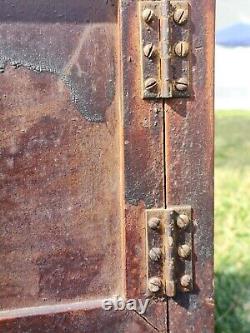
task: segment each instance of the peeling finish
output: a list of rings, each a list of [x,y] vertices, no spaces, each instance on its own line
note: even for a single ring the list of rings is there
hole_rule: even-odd
[[[116,74],[115,53],[115,43],[114,24],[95,23],[90,25],[76,25],[68,24],[64,25],[46,24],[32,24],[16,23],[15,25],[5,24],[0,24],[0,64],[1,72],[3,72],[7,64],[12,64],[15,68],[24,67],[39,73],[45,72],[54,74],[70,88],[72,99],[76,104],[82,115],[88,120],[94,122],[106,122],[106,116],[105,111],[112,104],[115,97]],[[98,101],[98,106],[93,107]]]

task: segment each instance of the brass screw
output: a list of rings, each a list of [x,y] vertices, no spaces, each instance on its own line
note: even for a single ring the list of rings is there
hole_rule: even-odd
[[[188,19],[188,8],[177,8],[174,13],[174,20],[178,25],[182,25],[186,23]]]
[[[156,277],[153,277],[149,279],[148,283],[148,287],[149,291],[154,293],[159,292],[162,286],[162,283],[160,278]]]
[[[183,229],[187,227],[189,225],[190,221],[189,217],[185,214],[182,214],[178,216],[177,219],[177,224],[179,228]]]
[[[182,92],[187,90],[188,88],[188,80],[185,78],[181,78],[177,80],[176,79],[175,86],[175,87],[177,91],[181,91]]]
[[[148,8],[147,8],[143,10],[142,16],[143,20],[147,23],[149,23],[153,20],[154,14],[153,10]]]
[[[185,275],[183,275],[180,280],[180,283],[182,287],[187,288],[190,286],[191,280],[191,276],[187,274]]]
[[[160,226],[160,222],[161,222],[159,218],[155,217],[154,217],[150,219],[148,223],[148,224],[151,229],[156,229]]]
[[[186,259],[184,258],[188,258],[191,252],[191,247],[189,245],[185,244],[178,247],[178,254],[180,257]]]
[[[161,257],[161,255],[162,253],[160,248],[157,248],[155,247],[151,249],[149,253],[149,256],[152,261],[159,261]]]
[[[144,49],[144,55],[148,58],[152,58],[155,54],[155,48],[153,44],[151,43],[149,44],[148,44],[144,47],[143,51]]]
[[[181,41],[179,42],[175,45],[175,49],[174,50],[176,55],[180,57],[186,57],[188,55],[189,51],[189,43],[185,41]]]
[[[145,82],[145,89],[149,91],[151,91],[155,90],[155,89],[157,86],[157,82],[155,78],[148,78]]]

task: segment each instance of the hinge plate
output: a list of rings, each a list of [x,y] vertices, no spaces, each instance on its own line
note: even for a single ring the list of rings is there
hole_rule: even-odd
[[[191,55],[190,30],[190,7],[187,0],[157,0],[153,1],[139,1],[140,32],[141,65],[142,77],[141,81],[142,87],[142,97],[145,99],[183,97],[189,97],[191,92]]]
[[[193,288],[193,235],[192,212],[191,206],[171,206],[166,209],[151,209],[146,211],[147,257],[147,270],[148,292],[149,295],[174,297],[177,292],[190,292]]]

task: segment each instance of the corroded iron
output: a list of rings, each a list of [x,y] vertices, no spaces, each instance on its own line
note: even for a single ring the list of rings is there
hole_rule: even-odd
[[[151,278],[157,277],[163,281],[163,288],[161,288],[161,292],[158,296],[165,296],[174,297],[177,292],[191,292],[193,288],[192,282],[193,270],[193,253],[192,249],[193,239],[192,215],[190,206],[173,206],[166,209],[155,209],[147,210],[146,215],[147,244],[148,260],[148,271],[147,269],[148,284],[150,284]],[[190,280],[188,286],[183,286],[182,276],[190,276]],[[160,226],[157,228],[150,228],[151,221],[160,221]]]
[[[140,27],[141,61],[142,64],[141,69],[142,75],[141,82],[143,82],[142,93],[143,98],[149,99],[158,98],[190,97],[191,79],[190,71],[191,69],[191,52],[189,43],[191,34],[191,25],[188,2],[185,0],[180,1],[174,0],[160,0],[158,1],[139,1],[139,8]],[[157,84],[155,84],[154,89],[148,89],[146,84],[152,76]],[[174,83],[180,77],[187,81],[186,86]],[[157,48],[157,54],[153,51]]]
[[[174,77],[169,92],[184,98],[189,91],[191,98],[164,101],[157,99],[143,100],[140,95],[146,79],[153,77],[160,83],[157,64],[160,54],[158,9],[153,7],[153,15],[147,16],[147,24],[138,12],[138,1],[130,0],[113,1],[85,0],[25,1],[2,1],[0,16],[0,36],[1,158],[1,193],[0,250],[1,254],[0,277],[0,331],[6,333],[68,332],[101,333],[115,332],[119,333],[190,332],[213,331],[213,306],[212,222],[213,200],[212,172],[213,158],[213,122],[212,109],[214,26],[214,1],[190,0],[188,10],[186,1],[171,1],[171,58]],[[183,237],[179,239],[177,260],[184,261],[187,252],[183,245],[193,246],[195,262],[195,275],[188,281],[186,271],[178,276],[178,285],[189,289],[189,283],[194,286],[193,293],[178,293],[174,299],[152,300],[144,316],[128,311],[103,311],[101,304],[103,298],[118,292],[129,298],[157,297],[157,292],[152,295],[147,286],[147,257],[152,263],[159,263],[154,272],[161,272],[163,255],[155,262],[146,254],[145,211],[157,207],[165,207],[186,201],[192,205],[194,214],[193,220],[195,236],[193,244]],[[180,41],[190,41],[190,51],[187,58],[176,56],[173,46]],[[144,35],[145,43],[140,43],[140,19],[151,34]],[[140,69],[141,55],[147,63],[147,76],[142,80]],[[175,88],[180,79],[186,79],[186,91]],[[155,97],[159,92],[160,84],[155,91],[147,92],[147,97]],[[192,81],[186,60],[192,57]],[[155,53],[149,47],[145,55],[144,46],[151,43],[154,47]],[[168,283],[169,294],[174,292],[174,284]],[[162,231],[161,221],[152,232]],[[188,226],[179,232],[186,235]]]

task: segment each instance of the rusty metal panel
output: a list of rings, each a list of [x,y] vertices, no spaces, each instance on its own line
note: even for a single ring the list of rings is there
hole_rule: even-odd
[[[195,0],[190,0],[192,31],[188,38],[192,38],[192,97],[166,102],[159,100],[143,100],[141,94],[142,81],[141,68],[140,18],[138,14],[138,1],[130,0],[112,1],[88,0],[70,2],[66,0],[11,0],[2,4],[0,15],[0,112],[1,116],[0,149],[1,188],[0,192],[0,330],[5,333],[42,332],[106,333],[179,332],[212,332],[213,318],[212,285],[212,212],[213,204],[212,183],[213,125],[212,104],[213,36],[214,3]],[[146,210],[163,209],[184,204],[193,208],[194,238],[194,256],[188,269],[194,269],[194,291],[189,294],[179,294],[173,299],[150,297],[150,304],[144,316],[134,311],[106,312],[100,308],[102,300],[113,295],[145,300],[147,296],[147,254],[145,222]],[[186,35],[177,29],[171,34],[175,41]]]
[[[170,326],[168,330],[172,333],[187,332],[214,332],[213,273],[213,138],[214,134],[213,125],[213,87],[214,33],[214,21],[215,5],[214,1],[198,0],[190,0],[192,20],[192,32],[193,66],[193,82],[194,98],[187,100],[181,100],[170,101],[165,105],[166,117],[166,149],[167,205],[173,205],[180,204],[184,202],[189,204],[193,207],[194,231],[194,267],[195,271],[194,290],[193,294],[179,295],[174,299],[169,301]]]
[[[149,101],[141,99],[141,88],[140,47],[140,19],[138,16],[138,2],[133,0],[123,0],[121,3],[121,21],[122,85],[124,127],[124,152],[125,168],[124,172],[125,192],[125,230],[126,252],[126,293],[128,298],[145,298],[145,292],[147,284],[147,265],[145,223],[145,210],[151,208],[156,207],[164,207],[165,198],[164,191],[164,155],[163,151],[164,135],[163,136],[164,128],[163,105],[160,101]],[[167,303],[153,300],[145,316],[146,320],[160,331],[167,331]]]
[[[71,3],[64,1],[11,1],[3,3],[0,15],[0,112],[1,116],[0,155],[1,182],[0,199],[1,216],[0,225],[0,332],[62,332],[93,332],[94,324],[81,322],[81,316],[75,321],[74,303],[80,309],[89,308],[89,301],[102,299],[109,296],[124,294],[124,258],[122,205],[123,201],[121,137],[122,120],[120,111],[119,58],[117,26],[118,5],[114,2],[78,1]],[[113,313],[105,313],[107,317],[113,317]],[[65,314],[54,315],[57,310]],[[103,321],[104,331],[109,329]],[[122,323],[117,319],[117,326]],[[100,308],[100,302],[95,305]]]
[[[57,314],[52,314],[45,316],[35,316],[9,320],[5,321],[1,326],[1,332],[6,333],[22,333],[26,332],[33,333],[97,333],[153,333],[157,332],[152,326],[134,312],[106,312],[101,309],[93,309],[93,310],[69,312]]]

